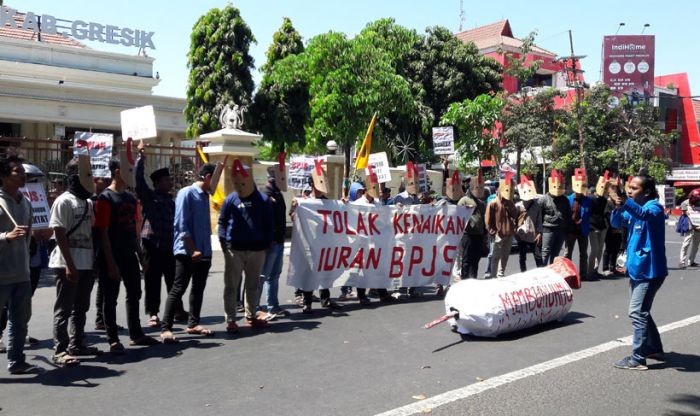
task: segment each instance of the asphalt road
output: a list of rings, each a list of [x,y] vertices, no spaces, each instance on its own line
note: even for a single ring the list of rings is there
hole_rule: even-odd
[[[670,354],[667,364],[654,364],[648,372],[615,370],[610,363],[628,354],[630,348],[622,345],[581,359],[436,406],[422,406],[434,397],[499,378],[552,360],[629,336],[627,280],[622,278],[588,282],[575,293],[573,308],[563,321],[494,339],[468,338],[464,340],[449,331],[446,324],[427,331],[421,325],[443,314],[443,302],[428,294],[422,299],[389,305],[362,307],[351,301],[340,311],[321,310],[316,304],[314,316],[301,315],[299,307],[288,305],[292,317],[273,322],[265,332],[243,328],[240,335],[230,336],[224,332],[222,292],[223,259],[217,256],[209,279],[203,311],[204,323],[218,332],[214,338],[202,338],[178,332],[179,344],[132,348],[122,358],[104,354],[73,368],[55,368],[51,363],[51,315],[54,291],[50,281],[43,281],[34,298],[30,333],[43,341],[27,351],[29,361],[42,367],[41,375],[12,376],[0,370],[0,415],[31,414],[72,415],[76,413],[180,415],[263,414],[307,415],[336,415],[411,414],[403,406],[417,404],[418,411],[439,414],[594,414],[700,414],[700,378],[695,374],[700,368],[700,324],[695,323],[665,332],[662,337]],[[672,272],[657,296],[652,315],[660,326],[699,315],[700,270],[676,270],[680,240],[671,227],[667,227],[667,252]],[[104,335],[92,330],[93,309],[88,316],[89,341],[106,350]],[[292,289],[283,285],[280,295],[281,302],[291,304]],[[508,270],[514,273],[517,267],[517,255],[511,255]],[[119,303],[120,323],[125,323],[123,301]],[[121,341],[129,341],[125,332]]]

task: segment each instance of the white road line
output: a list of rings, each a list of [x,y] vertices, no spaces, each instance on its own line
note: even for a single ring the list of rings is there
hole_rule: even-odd
[[[443,393],[433,397],[382,413],[376,416],[407,416],[421,413],[452,402],[470,397],[491,389],[532,376],[578,361],[603,353],[624,345],[631,345],[632,337],[628,336],[596,346],[559,357],[549,361],[489,379],[457,389]],[[659,333],[664,333],[700,322],[700,314],[689,318],[665,325],[659,328]]]

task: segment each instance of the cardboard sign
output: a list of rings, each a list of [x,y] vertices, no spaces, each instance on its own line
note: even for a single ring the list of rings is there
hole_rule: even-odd
[[[322,161],[318,159],[314,159],[314,166],[311,173],[315,189],[322,194],[326,195],[328,193],[327,180],[326,173],[322,166]]]
[[[113,134],[82,132],[76,132],[74,140],[74,157],[81,155],[89,155],[92,168],[93,177],[98,178],[111,178],[111,174],[109,170],[109,162],[112,157],[113,147]],[[86,141],[87,146],[77,144],[80,140]]]
[[[302,190],[308,183],[308,178],[311,177],[311,172],[315,165],[314,164],[315,158],[302,155],[292,155],[290,159],[289,168],[289,172],[287,176],[288,180],[288,188],[293,189]]]
[[[428,181],[427,168],[425,164],[414,164],[418,172],[418,192],[428,192],[429,190]]]
[[[375,174],[379,183],[386,183],[391,181],[391,176],[389,166],[388,158],[386,152],[381,152],[379,153],[374,153],[369,155],[368,166],[372,166]],[[365,174],[369,175],[368,169],[365,169]]]
[[[454,130],[452,126],[446,127],[433,127],[432,130],[433,144],[434,154],[439,155],[449,155],[455,153],[454,148]]]
[[[135,140],[156,138],[157,134],[156,121],[153,106],[146,106],[121,111],[121,117],[122,139],[126,141],[129,137]]]
[[[120,149],[119,153],[120,157],[120,174],[128,188],[135,188],[135,159],[133,156],[132,139],[128,138],[124,144]]]
[[[19,189],[22,193],[29,201],[31,203],[33,215],[33,220],[32,229],[44,229],[48,228],[50,216],[50,211],[46,194],[44,187],[42,183],[26,183],[25,187]]]
[[[447,197],[453,201],[459,201],[464,195],[460,175],[458,170],[454,170],[451,177],[447,179],[446,193]]]

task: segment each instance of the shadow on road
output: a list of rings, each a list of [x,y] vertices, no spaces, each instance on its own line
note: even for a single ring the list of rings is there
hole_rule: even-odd
[[[667,352],[665,355],[665,361],[652,364],[648,364],[649,369],[673,369],[682,372],[700,372],[700,356],[689,354],[685,354],[674,352]]]
[[[666,416],[697,416],[700,412],[700,396],[693,394],[675,394],[669,398],[669,402],[686,408],[687,409],[681,410],[670,410],[663,414]]]

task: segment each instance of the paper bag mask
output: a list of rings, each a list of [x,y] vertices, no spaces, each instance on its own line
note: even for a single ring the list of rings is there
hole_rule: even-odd
[[[555,196],[560,196],[564,195],[565,191],[565,183],[564,178],[562,173],[555,170],[551,170],[550,176],[548,180],[549,186],[548,191],[550,195]]]
[[[268,168],[268,173],[270,176],[275,178],[275,182],[278,189],[283,192],[286,192],[288,189],[286,173],[286,167],[285,163],[286,153],[280,152],[278,155],[278,163],[269,167]]]
[[[373,198],[379,199],[380,193],[380,188],[377,176],[372,165],[368,165],[367,169],[369,173],[365,178],[365,188],[366,188],[365,192]]]
[[[537,196],[536,188],[534,182],[530,180],[527,176],[521,174],[520,183],[518,186],[518,191],[520,200],[525,201],[530,201],[536,198]]]
[[[314,187],[316,191],[324,195],[328,193],[326,173],[323,169],[321,160],[316,159],[314,162],[314,167],[311,174],[312,176]]]
[[[603,176],[599,177],[598,181],[596,185],[596,195],[600,197],[606,197],[609,184],[610,184],[609,172],[610,171],[606,170]]]
[[[417,195],[419,192],[419,177],[418,171],[416,167],[413,163],[409,161],[406,165],[405,186],[406,191],[411,195]]]
[[[133,141],[132,138],[128,138],[120,149],[120,175],[123,180],[128,188],[135,188],[135,160],[133,156],[133,152],[132,145]]]
[[[446,194],[449,199],[453,201],[458,201],[464,196],[464,192],[462,187],[460,175],[458,170],[455,170],[450,178],[447,179],[446,190]]]
[[[512,179],[514,175],[512,172],[506,172],[504,179],[500,181],[499,186],[499,194],[502,199],[512,200],[513,196],[513,183]]]
[[[484,193],[484,182],[483,175],[481,169],[478,169],[477,175],[471,178],[470,183],[470,191],[476,198],[483,199]]]
[[[233,163],[232,170],[233,188],[241,198],[247,198],[254,192],[255,186],[253,180],[252,173],[249,167],[242,165],[239,159],[235,159]]]
[[[586,195],[588,191],[587,177],[586,174],[585,169],[580,168],[576,168],[574,172],[574,176],[572,176],[572,189],[574,193]]]

